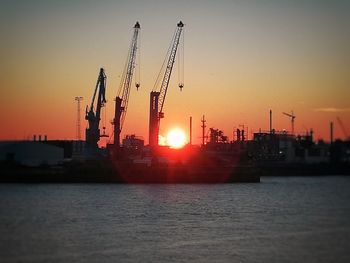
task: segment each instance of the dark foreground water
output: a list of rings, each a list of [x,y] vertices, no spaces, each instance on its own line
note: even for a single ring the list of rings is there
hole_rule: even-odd
[[[93,184],[0,184],[0,262],[7,262],[350,262],[350,177],[264,177],[261,184],[189,185],[115,185]]]

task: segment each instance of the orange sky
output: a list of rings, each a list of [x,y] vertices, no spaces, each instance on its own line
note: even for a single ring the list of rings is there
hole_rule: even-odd
[[[149,94],[152,89],[164,58],[177,22],[181,19],[185,24],[185,87],[181,93],[177,86],[177,64],[174,69],[164,109],[165,117],[161,123],[161,134],[165,135],[172,127],[189,128],[189,116],[193,116],[194,142],[200,143],[200,117],[206,115],[208,127],[220,128],[232,139],[232,129],[242,124],[249,127],[249,131],[268,130],[269,109],[273,110],[273,125],[276,130],[290,129],[290,120],[281,113],[293,110],[296,116],[295,129],[298,134],[313,127],[316,139],[329,139],[329,122],[334,121],[336,138],[345,138],[336,119],[338,115],[350,133],[350,37],[348,32],[350,4],[345,1],[263,1],[214,1],[169,1],[96,1],[31,1],[7,1],[0,12],[2,39],[0,68],[1,140],[32,138],[33,134],[46,134],[49,139],[74,139],[76,135],[76,107],[75,96],[84,96],[82,112],[90,102],[100,66],[104,67],[107,75],[107,132],[111,133],[112,127],[109,121],[113,118],[114,102],[131,39],[133,25],[138,20],[141,25],[141,89],[137,92],[133,85],[128,111],[122,135],[135,133],[144,137],[148,142],[148,120]],[[87,124],[82,113],[82,134]]]

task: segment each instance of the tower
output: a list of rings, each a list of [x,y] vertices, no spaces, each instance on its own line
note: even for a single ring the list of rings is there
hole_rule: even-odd
[[[205,138],[206,138],[205,134],[205,130],[206,126],[205,124],[206,122],[204,114],[201,120],[202,124],[201,126],[202,130],[202,146],[206,145],[205,144]]]
[[[81,114],[80,103],[83,99],[84,98],[80,96],[76,96],[78,97],[75,97],[75,101],[77,101],[77,112],[76,129],[76,138],[77,140],[81,140]]]
[[[269,117],[269,131],[271,135],[272,132],[272,111],[270,108]]]

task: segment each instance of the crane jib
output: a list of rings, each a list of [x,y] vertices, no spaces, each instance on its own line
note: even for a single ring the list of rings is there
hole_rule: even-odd
[[[163,108],[171,75],[176,56],[177,50],[179,45],[180,39],[184,24],[180,21],[177,25],[171,43],[164,61],[160,72],[158,76],[153,90],[150,94],[150,106],[149,129],[149,144],[151,148],[158,147],[158,143],[160,123],[160,119],[164,117]],[[181,83],[180,88],[183,87],[183,83]],[[179,61],[181,60],[179,57]],[[159,82],[161,79],[161,83]]]
[[[183,24],[181,21],[176,25],[178,26],[176,31],[175,34],[174,40],[168,60],[167,64],[162,83],[160,89],[159,101],[158,102],[160,112],[162,112],[165,100],[168,87],[170,78],[171,76],[172,70],[175,60],[176,54],[180,39],[181,33],[183,29]]]
[[[118,148],[120,145],[120,135],[123,125],[127,111],[128,104],[129,100],[130,90],[131,85],[136,61],[136,55],[138,47],[138,38],[140,27],[140,23],[136,22],[132,39],[128,54],[125,68],[122,77],[119,89],[118,95],[116,98],[116,104],[114,122],[113,120],[114,128],[114,145]],[[140,84],[137,85],[137,89]]]
[[[125,75],[122,80],[122,97],[121,95],[122,102],[121,106],[123,109],[121,116],[121,125],[120,129],[123,129],[122,128],[127,110],[129,99],[131,83],[132,83],[132,79],[134,71],[136,58],[137,49],[137,45],[138,35],[140,27],[139,23],[137,22],[134,28],[134,32],[130,48],[127,65],[127,69]]]

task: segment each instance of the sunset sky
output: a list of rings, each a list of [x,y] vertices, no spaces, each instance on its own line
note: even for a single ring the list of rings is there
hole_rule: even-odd
[[[314,128],[315,138],[329,140],[329,122],[334,121],[336,138],[346,138],[337,121],[338,116],[350,132],[350,1],[296,0],[175,0],[107,0],[100,1],[86,0],[53,1],[45,0],[0,0],[0,30],[1,34],[0,55],[0,119],[1,123],[0,140],[32,138],[33,134],[46,134],[49,139],[76,139],[76,120],[77,116],[75,96],[84,96],[82,107],[82,133],[84,137],[86,124],[84,117],[85,106],[90,103],[100,66],[106,69],[107,81],[107,133],[112,133],[111,121],[114,113],[114,102],[131,39],[135,22],[139,20],[141,27],[141,86],[139,90],[132,86],[128,111],[122,134],[136,134],[144,137],[148,143],[149,94],[152,89],[164,59],[177,23],[181,20],[185,23],[185,86],[181,93],[178,87],[177,62],[174,69],[164,108],[165,116],[161,123],[160,134],[165,135],[173,126],[188,130],[189,116],[193,117],[193,143],[200,143],[200,118],[204,113],[208,126],[223,130],[232,140],[232,130],[242,124],[249,127],[249,132],[269,129],[269,110],[273,109],[273,125],[276,130],[290,130],[290,119],[281,113],[293,110],[296,116],[295,123],[296,133],[304,133],[306,129]]]

